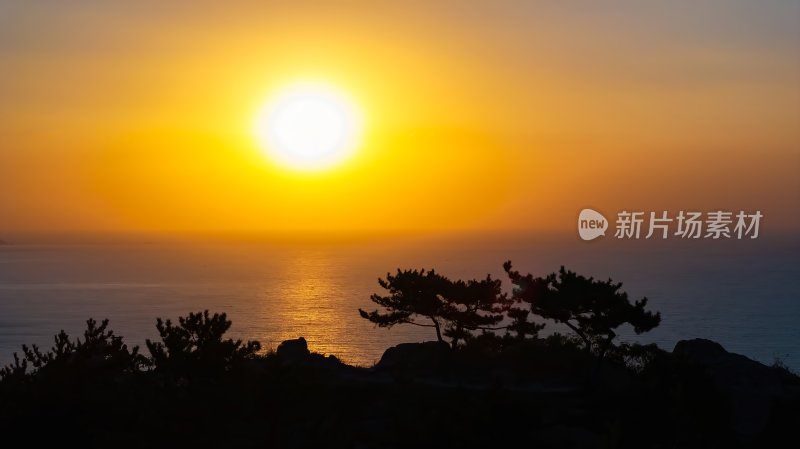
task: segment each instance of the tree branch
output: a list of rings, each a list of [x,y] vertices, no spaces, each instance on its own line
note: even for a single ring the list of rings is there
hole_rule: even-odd
[[[411,321],[406,321],[402,322],[405,324],[409,324],[421,327],[436,327],[435,325],[431,324],[424,324],[418,323]]]

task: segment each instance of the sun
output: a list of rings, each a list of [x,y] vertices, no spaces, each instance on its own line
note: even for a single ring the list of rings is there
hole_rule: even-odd
[[[306,171],[315,171],[334,167],[350,157],[358,146],[362,127],[361,115],[353,102],[338,89],[318,83],[298,83],[282,89],[269,99],[256,116],[254,131],[260,146],[270,158],[289,168]]]

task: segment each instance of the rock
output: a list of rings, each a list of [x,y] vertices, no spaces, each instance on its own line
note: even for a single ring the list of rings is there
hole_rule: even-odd
[[[750,359],[742,355],[728,352],[718,343],[704,339],[680,340],[673,350],[673,355],[690,360],[704,367],[719,386],[727,390],[757,390],[766,392],[780,389],[781,383],[781,375],[777,370]]]
[[[316,376],[319,380],[334,380],[339,378],[343,374],[355,369],[344,364],[340,360],[334,356],[310,352],[306,341],[303,337],[291,340],[287,340],[279,344],[276,351],[276,356],[281,366],[287,369],[294,370],[292,375],[301,376],[305,376],[306,379]]]
[[[275,354],[285,360],[292,361],[302,360],[308,358],[310,354],[306,340],[302,337],[291,340],[287,340],[280,343]]]
[[[704,339],[680,340],[673,349],[673,354],[680,359],[691,361],[702,368],[720,392],[729,398],[732,408],[731,425],[734,431],[741,435],[752,436],[763,431],[769,420],[772,407],[776,401],[796,392],[796,387],[792,386],[784,373],[738,354],[728,352],[718,343]]]
[[[442,367],[452,357],[452,351],[449,345],[443,342],[431,341],[432,342],[414,343],[406,343],[397,345],[386,350],[375,367],[380,370],[403,370],[426,371],[435,370]]]
[[[697,338],[699,339],[681,340],[677,342],[672,352],[675,356],[682,356],[697,360],[705,360],[714,359],[730,354],[718,343],[710,340]]]

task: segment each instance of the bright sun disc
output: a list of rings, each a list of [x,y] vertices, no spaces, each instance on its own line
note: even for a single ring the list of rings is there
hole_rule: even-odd
[[[301,170],[316,170],[331,167],[345,160],[356,148],[361,127],[360,118],[354,105],[341,94],[325,86],[305,84],[285,89],[267,103],[263,110],[257,116],[255,124],[255,134],[262,148],[273,158],[284,165]]]

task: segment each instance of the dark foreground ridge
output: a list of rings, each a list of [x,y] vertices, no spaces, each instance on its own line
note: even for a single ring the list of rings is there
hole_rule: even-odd
[[[222,315],[204,312],[180,319],[178,324],[157,320],[161,341],[148,343],[148,358],[131,349],[103,323],[90,320],[83,338],[72,340],[62,332],[49,352],[29,347],[0,373],[0,427],[4,447],[57,445],[71,447],[143,448],[148,447],[240,447],[463,448],[552,447],[562,448],[771,447],[797,440],[796,431],[800,422],[800,378],[780,366],[769,367],[725,350],[715,342],[700,339],[680,341],[671,353],[648,346],[599,360],[572,339],[557,335],[491,347],[473,342],[456,348],[441,342],[402,344],[388,349],[373,368],[347,366],[336,358],[309,352],[304,338],[282,342],[275,351],[260,352],[258,343],[223,338],[231,323]]]

